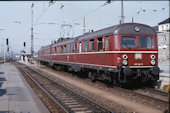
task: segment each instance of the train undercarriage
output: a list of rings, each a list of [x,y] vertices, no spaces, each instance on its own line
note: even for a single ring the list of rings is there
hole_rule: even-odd
[[[40,61],[41,64],[46,65],[53,67],[57,70],[63,71],[74,72],[79,72],[84,73],[84,75],[91,79],[92,82],[94,82],[98,80],[103,81],[107,81],[107,82],[112,84],[113,85],[128,86],[133,87],[134,85],[138,86],[143,85],[151,86],[152,87],[156,85],[157,81],[158,79],[159,81],[159,71],[160,73],[159,67],[156,66],[151,68],[152,69],[146,68],[136,69],[132,69],[127,66],[124,68],[121,67],[123,66],[117,66],[117,68],[113,70],[105,68],[98,68],[90,66],[75,65],[65,64],[52,63],[52,64],[49,62]]]

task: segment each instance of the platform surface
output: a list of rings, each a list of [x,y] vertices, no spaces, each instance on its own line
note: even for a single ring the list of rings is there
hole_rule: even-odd
[[[168,60],[167,60],[158,64],[158,65],[160,69],[160,75],[163,76],[168,76],[169,78],[170,74],[170,59]]]
[[[40,100],[30,87],[23,77],[19,72],[15,66],[9,63],[4,63],[6,64],[0,64],[0,102],[0,113],[50,113]]]

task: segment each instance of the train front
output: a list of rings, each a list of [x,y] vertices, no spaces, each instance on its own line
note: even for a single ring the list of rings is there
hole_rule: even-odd
[[[160,71],[158,67],[158,56],[157,39],[155,31],[150,27],[146,25],[134,23],[128,23],[126,24],[122,24],[118,26],[115,30],[115,41],[116,39],[118,43],[117,46],[117,50],[119,51],[117,55],[117,67],[119,72],[118,74],[118,78],[121,83],[123,83],[131,81],[131,82],[136,80],[141,81],[144,83],[155,84],[159,78],[159,75]]]

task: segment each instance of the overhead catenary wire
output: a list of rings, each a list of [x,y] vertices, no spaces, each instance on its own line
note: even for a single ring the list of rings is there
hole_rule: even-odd
[[[81,18],[83,18],[88,15],[96,11],[101,8],[114,2],[115,1],[110,1],[112,2],[107,3],[109,2],[106,2],[102,5],[90,11],[83,15],[82,15],[79,17],[69,22],[69,24]]]
[[[93,13],[98,10],[105,6],[110,4],[114,2],[115,1],[109,1],[111,2],[106,2],[98,7],[94,9],[89,11],[86,13],[80,16],[75,19],[74,19],[71,21],[67,23],[70,24],[76,21],[77,20],[81,19],[90,14]],[[52,38],[53,38],[58,31],[56,31],[52,34]],[[65,30],[67,30],[66,28]],[[69,29],[69,28],[68,27],[68,29]],[[73,37],[73,36],[72,35],[72,37]]]
[[[40,16],[36,19],[35,23],[39,23],[38,22],[47,11],[51,5],[55,4],[55,2],[50,3],[52,2],[50,2],[47,8],[45,10],[45,5],[43,4],[44,9]]]
[[[165,11],[168,7],[169,9],[169,3],[168,5],[163,7],[159,9],[143,9],[141,6],[140,9],[131,17],[134,17],[143,13],[157,13],[163,11]]]

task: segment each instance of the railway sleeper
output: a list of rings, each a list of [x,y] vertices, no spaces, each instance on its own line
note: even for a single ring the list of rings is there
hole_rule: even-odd
[[[55,69],[61,71],[76,72],[76,74],[80,77],[84,77],[88,76],[88,78],[90,78],[92,82],[96,82],[98,80],[105,81],[112,84],[112,86],[115,85],[119,85],[124,86],[129,84],[131,85],[130,81],[131,82],[135,84],[144,84],[151,81],[149,80],[151,79],[155,79],[152,77],[152,73],[144,73],[145,70],[137,69],[138,70],[130,69],[128,66],[124,68],[117,68],[117,71],[113,72],[110,72],[106,70],[103,69],[105,68],[99,69],[94,67],[84,66],[73,64],[60,64],[54,63],[53,66]],[[45,62],[41,61],[42,64],[48,65],[48,62]],[[81,72],[80,74],[78,73]],[[143,82],[140,82],[141,81]]]

